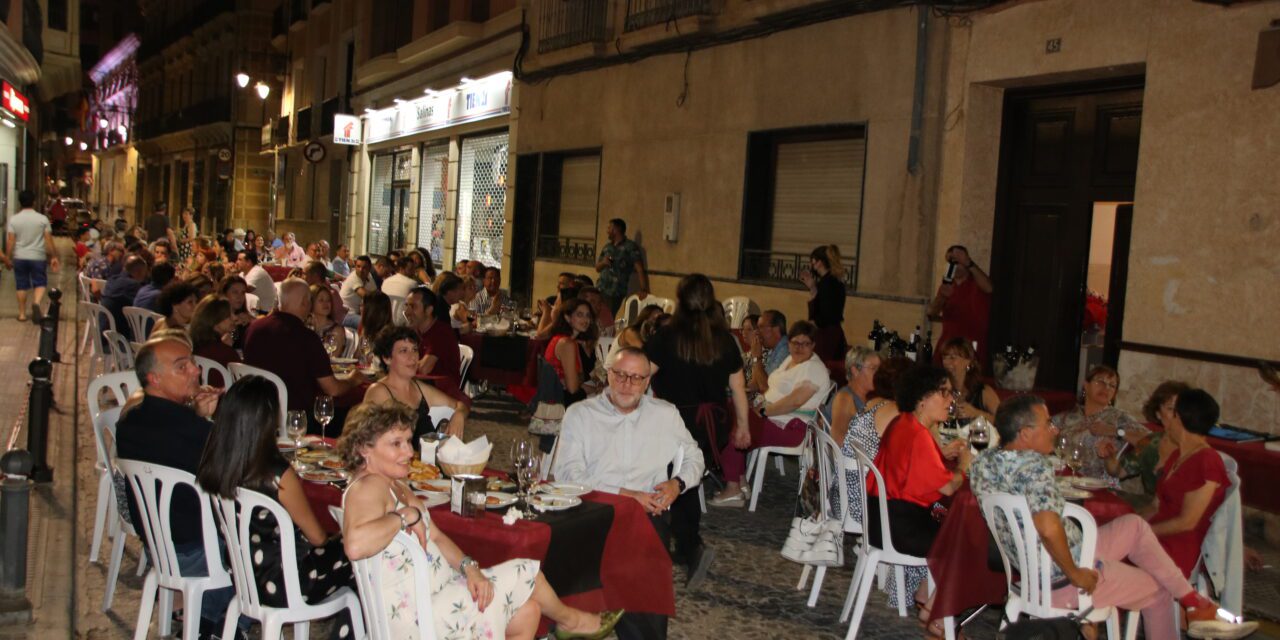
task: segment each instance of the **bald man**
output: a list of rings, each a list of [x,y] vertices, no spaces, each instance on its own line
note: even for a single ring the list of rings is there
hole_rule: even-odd
[[[317,395],[342,396],[366,381],[363,375],[356,370],[349,378],[339,379],[334,376],[330,359],[319,336],[305,325],[304,320],[311,312],[311,300],[306,281],[296,278],[289,278],[282,283],[277,308],[273,313],[253,321],[246,332],[244,355],[245,363],[277,374],[284,381],[288,394],[288,410],[303,410],[308,416],[310,433],[321,433],[320,426],[312,414],[313,403]],[[340,426],[330,430],[336,436]]]

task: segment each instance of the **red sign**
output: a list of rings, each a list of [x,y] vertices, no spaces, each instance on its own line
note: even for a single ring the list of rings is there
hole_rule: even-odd
[[[0,81],[0,105],[5,109],[24,122],[28,121],[30,111],[28,98],[16,90],[8,81]]]

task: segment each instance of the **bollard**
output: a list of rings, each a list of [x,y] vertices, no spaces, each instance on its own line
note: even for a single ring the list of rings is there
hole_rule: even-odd
[[[40,326],[39,357],[54,363],[60,362],[60,356],[57,350],[57,338],[60,313],[60,299],[62,295],[59,289],[53,288],[48,291],[49,303],[48,311],[40,320]]]
[[[30,478],[38,483],[52,482],[53,469],[47,465],[47,445],[50,409],[52,404],[53,392],[51,380],[52,365],[48,360],[37,358],[29,364],[29,371],[32,376],[32,382],[29,396],[28,415],[28,450],[33,459],[33,466]]]
[[[32,482],[26,478],[32,467],[32,457],[30,453],[21,449],[8,451],[0,459],[0,466],[6,477],[0,484],[0,624],[25,624],[31,621],[32,606],[25,593],[28,537],[29,505]]]

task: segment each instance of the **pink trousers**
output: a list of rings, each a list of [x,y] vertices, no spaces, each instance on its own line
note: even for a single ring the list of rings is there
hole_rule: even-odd
[[[781,426],[769,419],[752,412],[749,416],[749,429],[752,442],[747,450],[739,450],[730,443],[721,452],[721,463],[726,482],[742,481],[746,470],[746,457],[750,450],[762,447],[795,447],[802,443],[808,426],[803,420],[796,418],[789,421],[785,426]]]
[[[1096,607],[1114,606],[1126,610],[1141,610],[1146,640],[1177,640],[1181,635],[1174,625],[1171,608],[1176,600],[1191,592],[1193,588],[1164,550],[1147,522],[1137,515],[1128,514],[1099,527],[1096,556],[1099,579],[1091,598]],[[1054,606],[1073,609],[1077,604],[1079,590],[1073,585],[1053,591]]]

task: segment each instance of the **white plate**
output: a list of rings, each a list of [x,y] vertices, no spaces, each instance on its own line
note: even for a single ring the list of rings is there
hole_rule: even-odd
[[[563,482],[553,482],[541,485],[539,492],[554,496],[563,497],[578,497],[590,492],[589,488],[579,484]]]
[[[448,494],[444,494],[435,492],[415,491],[415,493],[423,502],[425,507],[429,508],[448,503],[450,499]]]
[[[497,509],[507,507],[515,503],[518,499],[513,495],[500,492],[489,491],[486,495],[486,507],[489,509]],[[497,502],[493,502],[496,498]]]
[[[320,483],[327,483],[345,480],[348,476],[345,471],[321,470],[309,470],[298,473],[303,480]]]
[[[282,452],[295,451],[300,447],[291,440],[285,440],[278,440],[277,443],[278,450]]]
[[[417,492],[423,492],[440,493],[448,496],[451,492],[451,481],[447,479],[434,479],[422,481],[410,481],[411,487]]]
[[[581,505],[582,501],[580,497],[566,496],[547,495],[539,493],[533,496],[529,499],[532,506],[541,511],[557,511],[566,510]]]
[[[1108,483],[1104,480],[1098,478],[1083,476],[1070,476],[1069,481],[1073,487],[1080,489],[1092,490],[1108,488]]]
[[[358,358],[331,357],[331,363],[341,365],[353,365],[358,363]]]
[[[1089,491],[1067,486],[1060,486],[1060,491],[1065,499],[1070,500],[1084,500],[1092,497],[1092,493]]]

